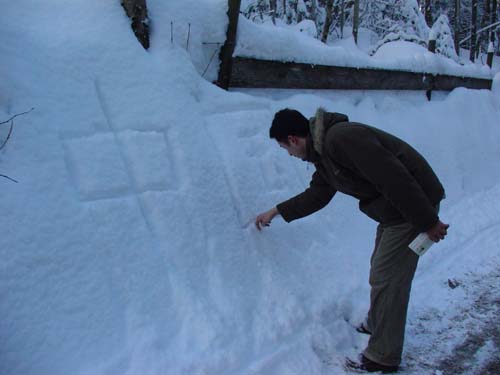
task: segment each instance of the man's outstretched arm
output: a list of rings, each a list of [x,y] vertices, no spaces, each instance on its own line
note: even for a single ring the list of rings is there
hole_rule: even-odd
[[[305,191],[288,200],[281,203],[269,210],[258,215],[255,220],[255,224],[258,230],[261,230],[264,226],[268,226],[273,218],[278,215],[281,215],[285,221],[289,222],[309,215],[319,210],[328,204],[335,194],[336,190],[326,183],[326,182],[317,171],[313,175],[310,185]]]

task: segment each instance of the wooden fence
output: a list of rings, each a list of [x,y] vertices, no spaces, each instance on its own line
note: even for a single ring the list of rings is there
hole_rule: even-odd
[[[392,70],[316,65],[299,63],[262,60],[238,57],[233,57],[232,70],[229,87],[250,88],[325,89],[360,90],[452,90],[457,87],[464,87],[474,89],[491,89],[492,80],[477,78]]]
[[[357,68],[262,60],[233,56],[234,51],[241,0],[228,0],[228,14],[229,22],[225,43],[221,50],[220,57],[221,61],[217,85],[225,89],[233,87],[244,88],[276,88],[299,89],[333,89],[356,90],[426,90],[429,100],[432,90],[444,90],[449,91],[460,86],[473,89],[491,89],[493,79],[487,79],[427,73],[419,73],[407,71],[366,68]]]

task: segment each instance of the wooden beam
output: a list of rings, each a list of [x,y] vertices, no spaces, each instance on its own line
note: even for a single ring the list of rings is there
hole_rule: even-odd
[[[239,57],[234,57],[233,62],[233,68],[230,87],[249,88],[325,89],[364,90],[439,90],[450,91],[457,87],[464,87],[474,89],[491,89],[492,80],[476,78],[392,70],[315,65],[310,64],[261,60]]]
[[[229,19],[225,43],[221,49],[219,57],[221,62],[220,64],[217,85],[222,88],[227,89],[231,80],[232,64],[232,57],[235,48],[236,38],[240,8],[241,4],[241,0],[228,0],[228,10],[227,14]]]

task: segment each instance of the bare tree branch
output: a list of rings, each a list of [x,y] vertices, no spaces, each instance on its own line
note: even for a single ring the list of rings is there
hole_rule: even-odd
[[[10,138],[11,135],[13,130],[14,121],[13,121],[16,117],[29,113],[35,109],[33,108],[29,109],[31,110],[25,112],[19,113],[13,116],[9,119],[0,123],[0,125],[10,122],[11,122],[10,128],[6,138],[2,144],[1,143],[0,150],[4,148]],[[0,176],[16,183],[18,183],[18,181],[6,175],[0,174]]]
[[[5,140],[0,147],[0,150],[2,150],[5,146],[11,135],[13,129],[13,125],[14,123],[12,118],[11,123],[11,125],[9,131]]]
[[[0,174],[0,177],[3,177],[12,181],[16,183],[17,183],[19,182],[5,175]]]
[[[31,108],[30,110],[22,113],[19,113],[15,115],[9,119],[3,122],[0,122],[0,126],[1,125],[5,123],[7,123],[17,117],[25,114],[29,113],[35,109],[36,108]]]

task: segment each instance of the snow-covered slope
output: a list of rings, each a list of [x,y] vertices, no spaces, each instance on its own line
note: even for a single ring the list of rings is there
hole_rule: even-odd
[[[287,157],[266,135],[274,112],[284,106],[295,107],[310,116],[319,105],[393,132],[409,141],[425,154],[447,186],[448,198],[442,209],[442,218],[452,224],[449,238],[424,257],[414,287],[410,327],[424,314],[437,308],[444,317],[453,297],[444,284],[449,277],[466,279],[469,273],[484,275],[498,268],[498,191],[500,183],[498,136],[499,92],[456,90],[429,103],[421,93],[413,93],[223,92],[199,77],[212,52],[202,49],[207,38],[220,38],[224,31],[225,1],[179,2],[148,1],[153,33],[151,50],[146,53],[135,39],[119,2],[74,0],[70,2],[21,0],[1,6],[0,122],[34,106],[35,111],[15,119],[13,134],[0,155],[0,173],[19,180],[19,184],[1,178],[0,260],[0,373],[21,375],[92,374],[307,374],[339,373],[341,359],[362,349],[366,339],[354,333],[350,324],[362,318],[368,303],[368,262],[375,225],[359,213],[352,198],[338,196],[326,210],[289,226],[277,219],[269,229],[259,234],[251,224],[256,213],[304,189],[312,169]],[[187,53],[181,31],[187,23],[192,23],[190,48]],[[411,347],[422,348],[427,339],[421,329],[419,338],[408,340]],[[175,24],[174,44],[170,43],[170,21]],[[0,126],[2,140],[7,136],[8,123]]]

